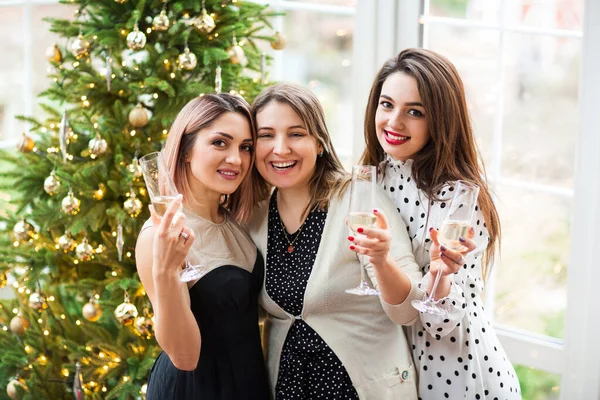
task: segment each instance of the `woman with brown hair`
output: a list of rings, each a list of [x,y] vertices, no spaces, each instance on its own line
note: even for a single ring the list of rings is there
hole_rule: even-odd
[[[437,53],[421,49],[407,49],[384,64],[372,85],[365,117],[365,132],[366,148],[362,156],[362,163],[378,166],[383,177],[380,182],[394,202],[406,225],[415,257],[425,275],[421,286],[430,292],[434,276],[440,271],[442,275],[434,296],[445,312],[444,316],[420,312],[420,318],[408,331],[419,376],[419,396],[424,399],[473,399],[520,398],[519,382],[485,313],[481,297],[486,277],[500,239],[500,223],[471,128],[462,80],[451,62]],[[474,225],[469,232],[469,237],[461,238],[466,250],[461,253],[439,245],[437,228],[443,223],[457,179],[474,183],[480,187],[478,203],[475,207]]]
[[[422,294],[411,280],[420,278],[403,222],[396,214],[393,204],[382,190],[377,190],[376,227],[363,227],[364,238],[349,237],[346,222],[349,200],[348,178],[333,148],[319,101],[308,89],[293,84],[278,84],[264,90],[254,101],[253,110],[257,126],[256,167],[263,179],[262,194],[266,198],[254,212],[248,226],[251,235],[265,259],[266,277],[259,301],[268,314],[264,329],[265,348],[271,389],[275,399],[369,399],[388,400],[417,398],[415,374],[407,342],[401,325],[411,323],[419,316],[410,303]],[[381,292],[381,296],[356,296],[345,292],[360,281],[360,265],[356,255],[365,254],[370,282]]]
[[[269,395],[258,326],[257,298],[263,282],[263,261],[254,244],[238,223],[248,217],[255,202],[252,174],[255,134],[250,108],[243,99],[226,94],[196,97],[182,109],[171,127],[163,154],[168,168],[180,195],[169,206],[161,219],[151,205],[152,218],[144,225],[136,244],[136,261],[139,274],[154,309],[156,338],[163,351],[156,360],[149,379],[147,400],[182,399],[257,400],[268,399]],[[185,284],[180,281],[179,273],[186,257],[195,265],[203,264],[209,270],[198,281]],[[182,204],[183,214],[177,211]]]

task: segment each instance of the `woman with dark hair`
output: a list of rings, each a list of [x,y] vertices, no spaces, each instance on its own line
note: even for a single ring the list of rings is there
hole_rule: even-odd
[[[508,360],[484,310],[481,294],[500,239],[500,224],[471,127],[462,80],[451,62],[437,53],[421,49],[407,49],[384,64],[372,85],[365,117],[365,132],[366,148],[362,156],[362,163],[379,166],[382,186],[394,202],[407,227],[414,254],[424,276],[421,286],[429,293],[436,273],[442,274],[434,297],[445,311],[444,315],[421,313],[420,319],[407,330],[419,376],[419,396],[424,399],[520,399],[520,387],[514,369]],[[474,225],[462,240],[465,250],[460,252],[438,245],[438,229],[445,218],[457,179],[477,184],[480,189],[478,203],[475,207]]]
[[[243,99],[227,94],[196,97],[182,109],[171,127],[163,154],[168,168],[180,195],[168,207],[162,218],[151,208],[152,217],[143,227],[136,244],[136,261],[139,274],[154,309],[156,338],[163,351],[157,358],[149,379],[147,400],[181,399],[258,400],[269,399],[269,395],[258,326],[257,296],[262,286],[264,272],[263,261],[254,244],[238,223],[248,217],[255,202],[252,173],[255,133],[249,105]],[[209,271],[198,280],[187,284],[180,281],[179,273],[186,257],[195,265],[203,264]],[[183,205],[183,214],[177,211]]]
[[[263,179],[261,195],[267,198],[254,212],[248,226],[251,235],[265,259],[266,277],[259,301],[267,313],[264,330],[270,386],[275,399],[375,399],[380,400],[417,399],[415,374],[406,338],[401,325],[411,323],[419,316],[410,303],[422,294],[411,281],[421,277],[413,257],[405,226],[390,200],[381,189],[375,192],[377,222],[374,227],[361,227],[364,237],[348,236],[347,217],[349,201],[348,177],[333,148],[319,101],[307,88],[290,84],[278,84],[264,90],[254,101],[253,110],[257,126],[256,167]],[[381,292],[380,296],[357,296],[344,292],[359,283],[361,273],[357,253],[365,254],[370,282]]]

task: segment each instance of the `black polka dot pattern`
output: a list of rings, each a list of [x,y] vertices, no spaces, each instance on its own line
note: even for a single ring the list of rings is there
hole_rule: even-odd
[[[345,368],[339,359],[323,339],[301,318],[306,287],[313,267],[327,215],[327,211],[315,210],[310,212],[301,230],[289,235],[283,230],[276,204],[276,191],[270,200],[268,227],[268,247],[266,275],[266,292],[284,310],[296,318],[286,337],[281,355],[278,379],[276,385],[276,399],[358,399],[358,395]],[[292,253],[288,253],[289,240],[293,242],[295,248]]]
[[[407,329],[416,368],[419,374],[419,395],[423,400],[438,399],[521,399],[519,383],[516,374],[505,353],[485,313],[481,296],[483,288],[481,257],[487,245],[489,238],[482,213],[476,205],[473,221],[477,249],[465,257],[465,265],[454,275],[450,295],[439,303],[448,313],[444,317],[421,313],[418,321]],[[430,227],[440,228],[450,204],[454,190],[452,184],[447,184],[438,191],[441,200],[435,201],[428,198],[418,189],[414,180],[408,181],[412,174],[412,159],[405,162],[391,160],[388,156],[383,184],[387,187],[403,187],[402,192],[387,190],[388,194],[393,200],[406,225],[416,260],[425,276],[420,283],[420,287],[428,287],[429,251],[431,244],[428,233]]]

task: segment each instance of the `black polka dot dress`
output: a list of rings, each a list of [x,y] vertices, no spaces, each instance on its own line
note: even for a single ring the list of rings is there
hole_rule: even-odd
[[[483,286],[481,257],[488,244],[489,237],[482,214],[476,205],[473,223],[477,248],[466,257],[464,267],[454,276],[450,293],[440,304],[447,312],[443,317],[420,312],[420,319],[413,326],[407,327],[407,334],[410,341],[416,368],[419,375],[419,398],[424,400],[435,399],[521,399],[520,386],[514,368],[507,358],[486,314],[481,297]],[[425,276],[420,283],[420,287],[428,287],[429,251],[431,244],[428,233],[429,227],[440,228],[452,198],[453,184],[447,184],[437,193],[443,200],[431,202],[417,187],[412,175],[412,160],[402,162],[393,160],[388,156],[385,167],[385,177],[380,183],[393,200],[406,225],[416,260]]]
[[[268,227],[268,247],[266,281],[266,290],[269,296],[284,310],[296,318],[288,333],[282,350],[278,377],[275,390],[277,400],[312,399],[358,399],[358,395],[344,366],[324,340],[301,318],[306,288],[314,263],[328,212],[315,209],[310,212],[303,226],[297,232],[290,234],[284,231],[276,205],[276,191],[270,200]],[[288,252],[289,242],[293,243],[294,251]]]

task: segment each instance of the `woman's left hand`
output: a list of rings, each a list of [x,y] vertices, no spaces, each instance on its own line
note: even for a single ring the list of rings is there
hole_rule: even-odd
[[[368,261],[375,267],[383,266],[388,259],[390,250],[392,236],[389,230],[387,219],[384,213],[378,209],[374,209],[373,212],[377,219],[374,227],[361,226],[356,229],[357,234],[348,236],[348,239],[351,243],[350,250],[362,255],[366,256]]]

